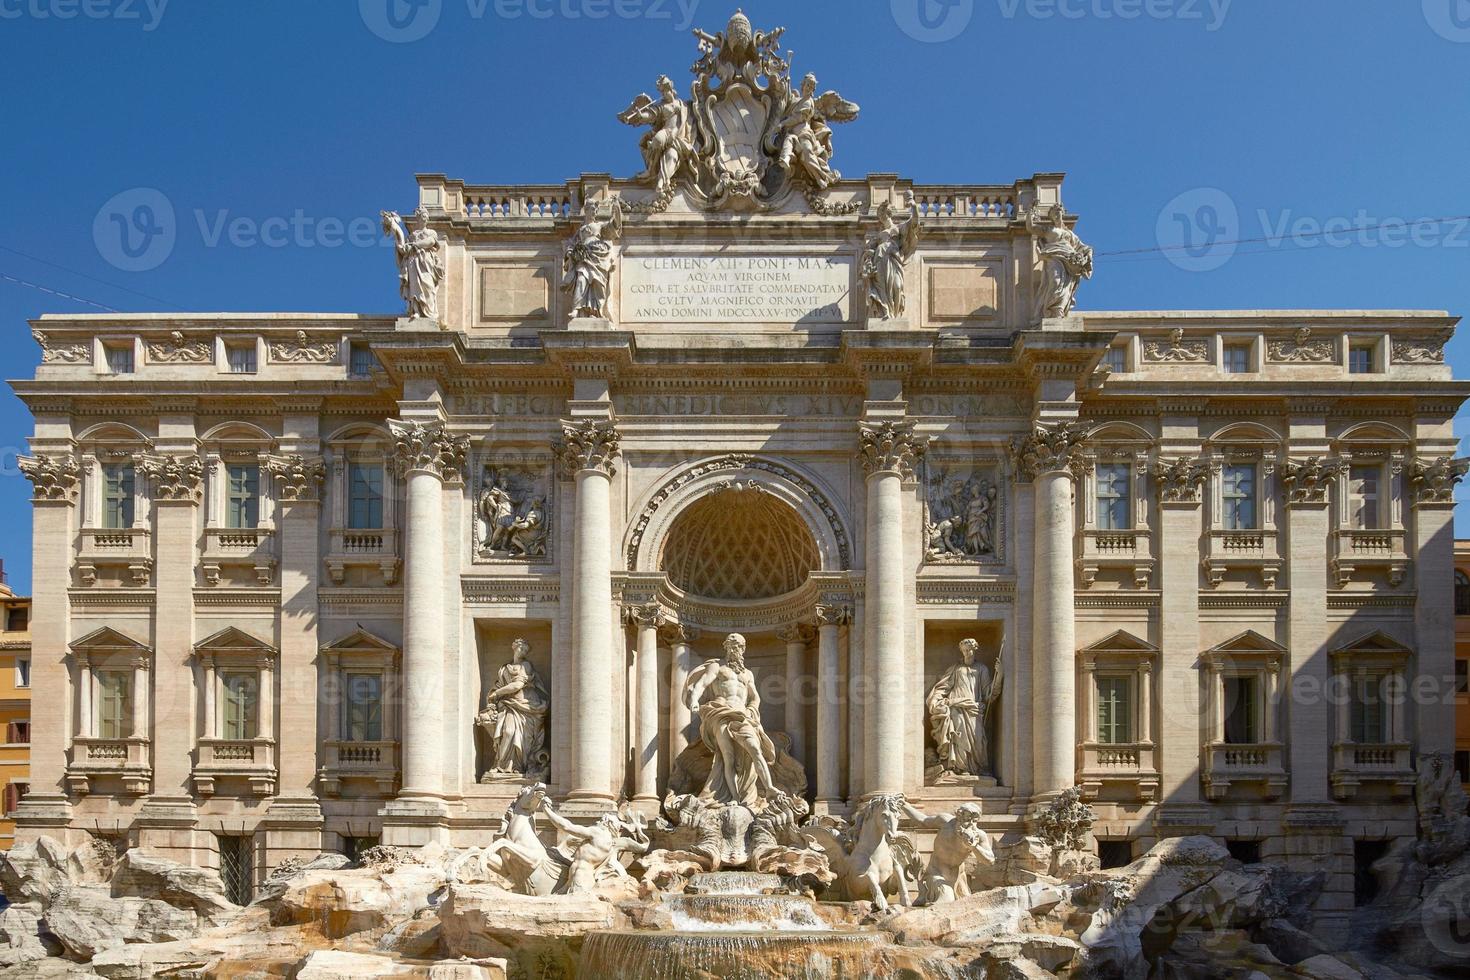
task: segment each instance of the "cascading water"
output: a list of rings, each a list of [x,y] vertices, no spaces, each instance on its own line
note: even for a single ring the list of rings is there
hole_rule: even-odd
[[[673,928],[661,930],[616,930],[590,933],[583,942],[579,975],[604,980],[673,980],[780,976],[799,980],[861,976],[866,954],[885,940],[880,932],[834,926],[821,915],[815,902],[806,897],[780,893],[781,882],[778,876],[739,872],[724,872],[696,876],[685,893],[661,897]]]

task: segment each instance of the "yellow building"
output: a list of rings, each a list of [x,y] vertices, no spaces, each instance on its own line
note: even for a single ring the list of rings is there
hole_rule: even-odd
[[[1456,717],[1455,762],[1462,779],[1470,789],[1470,540],[1458,540],[1455,546],[1455,631],[1456,645],[1455,678]]]
[[[5,580],[0,566],[0,723],[3,727],[4,740],[0,747],[0,788],[3,810],[0,814],[0,849],[9,849],[14,839],[13,811],[29,789],[31,676],[30,598],[15,596]]]

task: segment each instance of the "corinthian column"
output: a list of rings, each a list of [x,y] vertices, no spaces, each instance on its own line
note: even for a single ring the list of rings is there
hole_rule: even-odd
[[[395,443],[394,466],[406,478],[407,514],[405,525],[403,605],[404,610],[402,787],[399,798],[442,796],[445,753],[442,718],[447,703],[444,670],[444,539],[443,490],[446,478],[462,475],[468,450],[468,437],[449,435],[441,422],[408,422],[388,420]]]
[[[693,644],[699,637],[699,631],[696,627],[673,624],[666,628],[667,639],[672,648],[670,674],[669,769],[671,773],[675,761],[692,740],[693,716],[683,697],[684,690],[688,676],[693,667]]]
[[[817,803],[829,809],[842,803],[839,769],[841,729],[838,690],[841,661],[839,646],[839,628],[851,621],[851,608],[844,606],[818,605],[815,612],[818,625],[818,677],[816,783]]]
[[[1038,428],[1015,446],[1021,474],[1033,483],[1034,503],[1032,672],[1033,692],[1034,791],[1039,795],[1053,794],[1074,785],[1076,766],[1075,641],[1073,555],[1073,468],[1078,462],[1077,447],[1083,432],[1073,423]]]
[[[612,552],[610,525],[611,484],[620,436],[611,420],[589,419],[564,423],[556,451],[565,472],[575,481],[572,586],[573,707],[571,716],[573,769],[569,799],[594,803],[609,802],[614,798],[612,775],[612,697],[613,655]]]
[[[869,794],[903,793],[907,701],[906,664],[905,567],[903,552],[903,481],[912,477],[915,464],[924,451],[928,438],[915,436],[912,421],[860,422],[860,459],[866,472],[865,594],[866,598],[864,671],[871,703],[866,717],[864,759],[864,791]]]

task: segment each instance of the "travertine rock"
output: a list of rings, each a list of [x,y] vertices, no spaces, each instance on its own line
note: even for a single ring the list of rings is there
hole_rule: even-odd
[[[35,961],[60,953],[62,947],[48,934],[42,935],[41,907],[34,903],[8,906],[0,914],[0,967]]]
[[[11,902],[47,902],[55,892],[71,883],[71,876],[67,869],[67,854],[63,846],[52,838],[42,837],[36,841],[17,844],[7,851],[0,853],[0,890]]]
[[[522,896],[491,885],[450,885],[439,911],[445,950],[454,955],[475,957],[498,956],[528,941],[547,940],[577,941],[593,930],[621,928],[626,925],[626,917],[611,904],[592,895]]]
[[[95,886],[76,886],[57,893],[46,908],[45,919],[48,928],[73,959],[86,962],[99,952],[129,943],[158,943],[190,938],[198,932],[200,918],[191,909],[180,909],[160,900],[128,896],[114,898],[104,888]]]
[[[990,890],[931,907],[904,910],[884,921],[881,926],[900,943],[933,943],[945,945],[982,943],[998,935],[1025,932],[1029,917],[1047,912],[1066,897],[1066,887],[1038,882],[1031,884]]]
[[[335,950],[317,950],[305,958],[295,975],[295,980],[362,980],[369,977],[393,977],[424,976],[423,972],[410,965],[403,964],[385,956]]]
[[[319,923],[326,936],[337,938],[368,930],[383,929],[412,919],[421,910],[430,907],[430,896],[445,884],[446,878],[442,869],[412,864],[405,864],[384,872],[359,870],[325,871],[307,871],[286,881],[278,894],[265,895],[258,904],[267,909],[274,924]]]
[[[1327,944],[1312,934],[1284,920],[1270,919],[1261,923],[1252,930],[1252,938],[1257,942],[1266,945],[1278,959],[1290,965],[1331,951]]]
[[[193,909],[206,923],[217,924],[226,921],[240,909],[226,897],[223,882],[218,873],[208,869],[184,865],[135,847],[127,851],[118,862],[111,881],[111,891],[114,898],[127,896],[158,899],[176,907]]]

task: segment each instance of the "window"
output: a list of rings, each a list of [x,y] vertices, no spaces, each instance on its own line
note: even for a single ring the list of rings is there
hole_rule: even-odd
[[[1244,864],[1258,864],[1261,860],[1261,840],[1252,839],[1227,838],[1225,843],[1230,856]]]
[[[256,738],[259,695],[258,673],[239,671],[221,673],[222,711],[220,737],[229,740],[247,740]]]
[[[1258,678],[1254,676],[1223,677],[1223,690],[1225,717],[1224,736],[1227,744],[1256,744],[1260,742],[1260,731],[1257,694],[1258,688]]]
[[[1464,571],[1456,570],[1455,575],[1455,615],[1470,615],[1470,578]]]
[[[7,609],[5,630],[12,632],[23,632],[28,628],[29,610],[27,606],[12,606]]]
[[[1250,344],[1229,344],[1224,347],[1223,356],[1225,373],[1249,373],[1251,369],[1251,358],[1252,350]]]
[[[259,525],[260,497],[260,470],[258,465],[240,465],[232,464],[227,469],[226,520],[229,528],[253,528]]]
[[[340,852],[352,862],[358,862],[365,851],[379,845],[379,838],[362,836],[363,837],[341,836]]]
[[[15,686],[19,688],[29,688],[31,681],[31,662],[30,658],[17,658],[15,662]]]
[[[1131,692],[1128,677],[1113,677],[1099,676],[1097,680],[1098,741],[1105,744],[1125,744],[1133,741],[1131,733]]]
[[[1122,530],[1131,529],[1130,510],[1130,470],[1126,464],[1102,464],[1096,467],[1097,523],[1099,530]]]
[[[105,739],[121,739],[132,736],[131,692],[133,677],[131,671],[117,670],[100,670],[95,672],[98,698],[98,737]]]
[[[347,673],[344,678],[345,709],[343,739],[347,741],[362,742],[382,741],[382,679],[379,673]]]
[[[1257,528],[1256,485],[1256,475],[1257,469],[1255,464],[1228,464],[1223,469],[1224,527],[1230,530],[1248,530]]]
[[[105,350],[106,363],[108,372],[114,374],[130,374],[134,372],[134,350],[132,344],[127,345],[107,346]]]
[[[13,782],[6,784],[3,794],[4,812],[7,816],[15,812],[19,804],[26,796],[29,790],[29,783]]]
[[[1354,893],[1355,908],[1370,904],[1377,897],[1379,890],[1377,875],[1373,873],[1373,865],[1386,856],[1389,848],[1389,840],[1354,840]]]
[[[135,471],[133,465],[119,464],[107,464],[102,469],[102,527],[109,529],[132,528],[134,521]]]
[[[1386,728],[1387,716],[1383,687],[1385,677],[1381,675],[1358,675],[1353,678],[1350,714],[1350,737],[1354,744],[1381,744],[1387,741]]]
[[[257,372],[257,352],[255,344],[237,344],[227,346],[226,351],[228,373],[252,374]]]
[[[1380,490],[1381,468],[1377,466],[1365,465],[1355,465],[1350,467],[1349,478],[1349,519],[1352,527],[1358,529],[1372,529],[1380,527]]]
[[[1455,693],[1460,694],[1470,693],[1470,661],[1464,660],[1455,660]]]
[[[1349,346],[1348,357],[1348,368],[1350,374],[1364,374],[1375,373],[1374,364],[1374,345],[1370,343],[1363,344],[1355,343]]]
[[[227,897],[238,905],[248,905],[253,899],[253,870],[251,838],[243,836],[217,835],[220,855],[220,874],[224,884]]]
[[[1116,345],[1109,348],[1105,354],[1102,362],[1104,366],[1114,373],[1126,373],[1126,348],[1120,345]]]
[[[1459,750],[1454,753],[1454,763],[1461,782],[1470,781],[1470,750]]]
[[[1098,856],[1101,868],[1106,869],[1124,867],[1132,862],[1132,842],[1128,840],[1111,840],[1097,839]]]
[[[361,343],[353,343],[350,348],[350,374],[355,377],[368,377],[379,366],[378,361],[368,345]]]
[[[13,745],[26,745],[30,743],[30,721],[12,721],[7,724],[6,731],[6,744]]]
[[[350,463],[348,468],[349,486],[349,502],[348,527],[352,529],[379,529],[383,527],[383,499],[384,467],[380,464]]]

